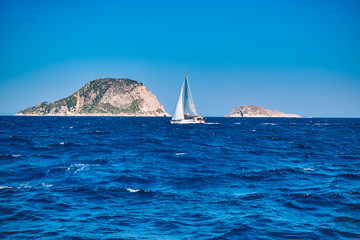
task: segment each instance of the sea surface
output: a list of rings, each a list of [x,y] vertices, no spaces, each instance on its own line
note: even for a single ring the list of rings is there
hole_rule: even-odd
[[[29,117],[1,116],[0,121],[0,239],[360,239],[360,119],[250,118],[207,118],[208,124],[184,125],[170,125],[170,118],[142,117]]]

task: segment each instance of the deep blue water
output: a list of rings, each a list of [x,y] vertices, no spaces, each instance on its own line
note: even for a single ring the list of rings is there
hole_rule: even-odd
[[[360,119],[300,119],[258,118],[209,118],[208,122],[217,124],[195,125],[171,125],[168,118],[98,117],[0,117],[0,238],[15,239],[123,239],[360,239]]]

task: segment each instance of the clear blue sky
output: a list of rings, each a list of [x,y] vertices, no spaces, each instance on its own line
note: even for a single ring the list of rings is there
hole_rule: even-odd
[[[101,1],[37,1],[0,0],[0,114],[11,115],[18,111],[43,101],[51,102],[70,95],[91,80],[103,77],[126,77],[143,82],[157,97],[169,113],[173,112],[184,76],[187,70],[195,103],[200,114],[207,116],[222,116],[229,113],[234,106],[256,105],[275,110],[307,116],[330,117],[360,117],[360,1],[341,0],[337,1],[292,0],[252,1]]]

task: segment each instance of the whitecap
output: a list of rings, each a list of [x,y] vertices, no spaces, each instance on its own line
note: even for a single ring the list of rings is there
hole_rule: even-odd
[[[144,193],[148,193],[152,192],[148,190],[138,189],[127,188],[126,190],[132,193],[139,192]]]
[[[274,126],[275,125],[280,125],[276,123],[261,123],[264,125],[270,125]]]
[[[187,153],[181,153],[183,152],[179,153],[174,153],[178,156],[181,155],[185,155]]]
[[[4,155],[0,154],[0,157],[13,158],[21,157],[21,155],[13,154],[15,155],[5,155],[7,154]]]
[[[41,185],[44,187],[49,188],[53,186],[54,185],[50,184],[42,183]]]
[[[209,123],[203,123],[206,124],[211,125],[215,125],[220,124],[215,122],[211,122]]]
[[[24,188],[25,189],[32,188],[31,184],[30,186],[29,183],[24,183],[26,184],[22,184],[18,187],[16,188]]]
[[[308,171],[314,171],[314,169],[312,168],[303,168],[303,170]]]
[[[7,186],[0,186],[0,189],[11,189],[15,187]]]
[[[137,192],[141,191],[139,190],[141,189],[135,189],[127,188],[126,190],[132,193]]]
[[[83,171],[86,166],[89,166],[86,164],[79,164],[78,166],[80,167],[73,173],[76,173],[80,171]]]
[[[67,171],[72,171],[73,169],[75,174],[76,173],[84,170],[86,166],[87,168],[88,164],[80,164],[74,163],[76,164],[71,164],[67,169]]]
[[[239,125],[243,124],[241,123],[235,123],[233,124]]]

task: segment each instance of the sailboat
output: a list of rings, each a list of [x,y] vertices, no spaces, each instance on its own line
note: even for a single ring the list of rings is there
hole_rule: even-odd
[[[175,111],[172,117],[171,122],[173,124],[186,124],[205,123],[204,117],[198,116],[194,103],[191,93],[188,78],[186,72],[185,74],[185,79],[182,85],[180,93],[175,110]]]

